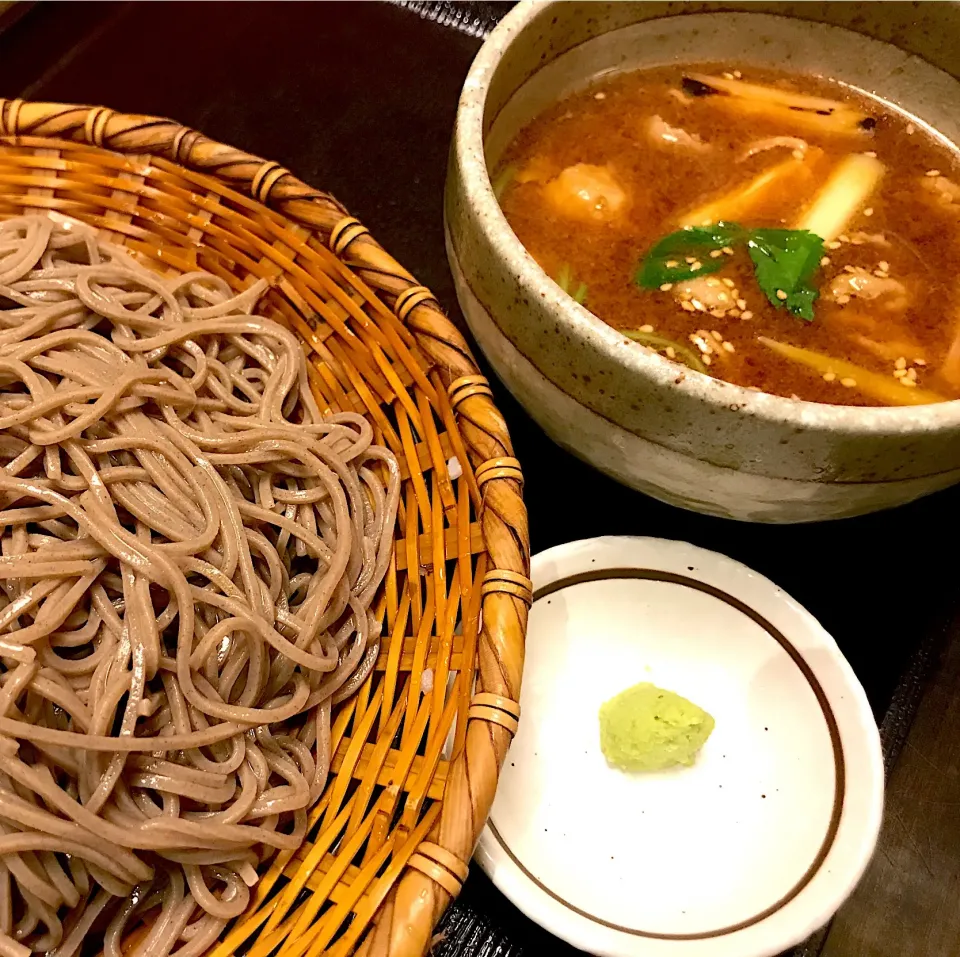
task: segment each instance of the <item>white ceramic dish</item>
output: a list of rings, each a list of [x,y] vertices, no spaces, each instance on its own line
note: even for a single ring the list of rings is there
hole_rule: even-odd
[[[504,767],[490,819],[478,845],[477,860],[494,882],[530,918],[582,950],[609,957],[762,957],[779,954],[824,924],[854,888],[874,850],[882,814],[883,766],[878,733],[865,693],[835,643],[814,618],[773,583],[729,558],[683,543],[644,538],[602,538],[560,546],[533,557],[535,597],[528,629],[521,726]],[[693,768],[630,776],[608,767],[599,749],[598,710],[601,702],[639,681],[649,681],[689,697],[716,717],[716,727]]]

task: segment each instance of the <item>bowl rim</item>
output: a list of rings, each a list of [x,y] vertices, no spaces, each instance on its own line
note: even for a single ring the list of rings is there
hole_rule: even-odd
[[[742,413],[774,425],[801,426],[806,431],[814,430],[866,434],[893,434],[905,438],[960,428],[960,398],[924,405],[885,407],[848,406],[794,399],[756,391],[689,369],[678,383],[675,363],[636,344],[566,294],[526,250],[507,220],[494,193],[485,157],[483,126],[490,83],[517,36],[547,9],[560,5],[560,0],[521,0],[489,35],[472,63],[459,98],[453,142],[454,159],[460,171],[465,203],[473,210],[484,237],[502,262],[509,263],[521,288],[553,306],[558,319],[590,338],[599,351],[607,358],[648,379],[667,384],[690,397],[718,407],[736,404]],[[623,349],[625,342],[636,348]]]

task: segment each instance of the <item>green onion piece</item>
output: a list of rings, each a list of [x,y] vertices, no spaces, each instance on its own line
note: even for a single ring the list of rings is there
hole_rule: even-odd
[[[935,403],[947,400],[945,396],[924,388],[906,388],[890,375],[873,372],[847,360],[835,358],[818,352],[759,336],[758,341],[784,358],[808,367],[820,375],[832,374],[836,377],[853,379],[859,392],[890,405],[901,406]]]
[[[574,279],[572,269],[569,264],[564,264],[559,270],[555,280],[562,290],[573,298],[577,303],[582,305],[585,301],[587,296],[587,285],[583,282],[579,282],[574,291]]]
[[[798,229],[807,230],[820,236],[827,242],[832,241],[846,229],[849,222],[865,204],[884,176],[885,166],[874,156],[863,154],[855,154],[847,157],[837,165],[811,205],[796,224]]]
[[[494,178],[492,182],[492,189],[497,200],[500,201],[504,192],[516,175],[517,169],[516,165],[511,164],[501,170]]]
[[[696,371],[707,374],[707,368],[695,351],[686,345],[656,334],[644,332],[640,330],[622,330],[623,334],[629,338],[659,353],[663,352],[667,347],[672,347],[676,355],[676,360]]]

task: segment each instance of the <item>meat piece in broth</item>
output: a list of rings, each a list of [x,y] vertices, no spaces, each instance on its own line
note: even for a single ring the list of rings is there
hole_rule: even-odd
[[[941,205],[960,208],[960,187],[949,178],[940,174],[938,170],[930,170],[921,180],[922,187],[932,194]]]
[[[675,284],[673,291],[675,296],[679,302],[691,302],[697,310],[710,312],[717,311],[725,313],[736,307],[736,298],[732,290],[715,277],[699,277]]]
[[[563,170],[558,176],[547,183],[543,190],[544,196],[557,211],[574,218],[602,221],[617,217],[624,211],[627,204],[627,194],[609,167],[582,163],[578,163]]]
[[[877,300],[877,304],[892,311],[900,311],[907,307],[908,301],[907,291],[904,285],[898,280],[889,276],[881,275],[858,266],[852,267],[836,276],[829,286],[829,297],[841,304],[854,299]]]
[[[682,128],[673,126],[668,123],[658,115],[653,115],[647,125],[647,132],[651,139],[658,145],[663,145],[701,152],[711,150],[710,144],[703,141],[699,135],[687,131]]]

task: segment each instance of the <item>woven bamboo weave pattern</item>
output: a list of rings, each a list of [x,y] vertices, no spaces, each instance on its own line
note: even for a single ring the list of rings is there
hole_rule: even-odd
[[[264,867],[249,912],[235,921],[211,955],[233,955],[417,957],[428,949],[436,923],[466,877],[469,857],[493,799],[500,767],[517,726],[525,628],[531,595],[528,538],[521,472],[503,420],[464,340],[433,298],[333,198],[302,183],[282,167],[211,140],[172,121],[87,107],[0,100],[0,218],[53,211],[95,226],[162,271],[207,270],[240,290],[265,277],[271,285],[258,311],[298,332],[307,352],[312,384],[322,409],[360,411],[401,461],[403,485],[394,554],[377,607],[385,625],[379,660],[368,681],[333,716],[333,777],[312,815],[307,839],[297,852],[283,852]]]

